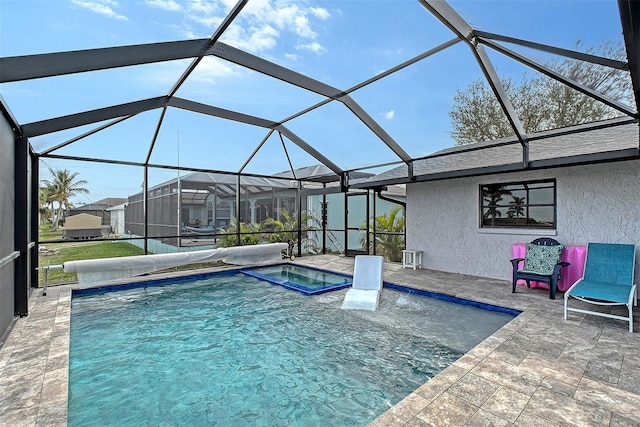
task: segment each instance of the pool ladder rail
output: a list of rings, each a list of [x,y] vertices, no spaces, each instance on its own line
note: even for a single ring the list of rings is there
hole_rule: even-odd
[[[51,265],[42,267],[38,267],[37,270],[43,270],[43,294],[41,295],[45,296],[47,295],[48,277],[48,271],[51,270],[61,270],[65,267],[64,266],[60,264],[61,265]]]

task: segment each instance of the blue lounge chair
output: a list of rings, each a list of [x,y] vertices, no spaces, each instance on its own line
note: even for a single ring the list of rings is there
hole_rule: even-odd
[[[635,245],[631,244],[620,244],[588,243],[583,279],[579,280],[564,293],[564,319],[568,319],[568,311],[590,314],[629,322],[629,331],[633,333],[633,324],[632,303],[637,306],[637,291],[634,283]],[[576,308],[568,308],[568,302],[571,297],[587,303],[603,306],[610,306],[623,305],[628,307],[628,316],[616,315],[602,312]]]

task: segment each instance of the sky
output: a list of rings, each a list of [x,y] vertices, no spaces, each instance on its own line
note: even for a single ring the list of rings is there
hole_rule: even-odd
[[[250,0],[219,41],[342,90],[347,89],[453,38],[452,34],[416,0]],[[204,38],[210,37],[235,3],[229,0],[0,0],[0,57]],[[151,163],[267,175],[289,169],[288,154],[294,169],[319,163],[285,137],[283,141],[274,132],[246,166],[246,162],[267,135],[266,129],[169,108],[150,155],[149,150],[160,116],[160,110],[148,111],[54,152],[63,155],[143,163],[149,154]],[[421,157],[453,145],[449,115],[455,94],[483,76],[466,43],[459,43],[352,93],[351,97],[412,157]],[[22,124],[167,94],[192,61],[184,60],[18,82],[0,84],[0,94],[17,120]],[[596,46],[606,41],[622,42],[617,2],[610,0],[453,0],[448,3],[476,29],[570,49],[580,40],[584,46]],[[214,57],[206,57],[176,95],[183,98],[279,122],[325,98]],[[341,103],[335,101],[285,123],[288,128],[338,166],[346,170],[396,162],[400,159]],[[138,167],[43,158],[42,178],[47,179],[47,167],[68,169],[86,181],[90,194],[72,200],[77,206],[107,197],[126,197],[141,190],[143,175]],[[41,152],[102,125],[95,124],[30,139],[36,152]],[[520,79],[525,68],[492,51],[488,51],[499,75]],[[148,173],[151,186],[176,177],[177,172],[154,168]],[[543,63],[553,58],[539,52],[508,46]],[[365,170],[378,173],[382,168]]]

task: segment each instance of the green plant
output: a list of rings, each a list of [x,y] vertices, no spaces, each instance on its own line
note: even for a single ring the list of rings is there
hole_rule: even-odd
[[[240,237],[240,245],[252,245],[265,242],[276,243],[293,241],[298,243],[298,232],[299,224],[302,224],[302,247],[306,249],[315,249],[315,242],[307,236],[307,232],[315,230],[314,226],[308,225],[311,216],[303,214],[299,223],[297,212],[289,213],[285,208],[279,211],[279,219],[269,218],[260,223],[240,223],[239,227]],[[237,246],[237,238],[238,226],[235,217],[231,222],[230,226],[223,232],[217,243],[217,247],[224,247]]]
[[[89,190],[83,187],[88,181],[77,179],[79,172],[72,173],[66,169],[55,169],[48,167],[52,180],[43,180],[41,189],[45,193],[39,197],[46,204],[50,204],[51,208],[50,211],[53,215],[52,222],[56,231],[63,218],[63,213],[68,212],[72,206],[70,199],[79,194],[88,194]],[[58,203],[57,209],[54,208],[54,202]]]
[[[396,206],[387,214],[377,216],[374,220],[369,223],[369,229],[367,233],[361,237],[361,246],[366,249],[367,239],[368,235],[370,247],[373,246],[374,227],[375,229],[375,235],[376,251],[378,255],[384,256],[386,260],[393,262],[398,262],[402,260],[402,251],[405,246],[404,238],[405,226],[405,216],[399,215],[401,211],[401,206]],[[367,230],[367,225],[365,221],[360,227],[361,230]]]
[[[308,237],[308,233],[316,228],[309,224],[312,217],[303,211],[299,222],[297,212],[290,213],[285,209],[281,209],[279,213],[281,219],[267,218],[263,223],[263,229],[271,229],[272,231],[268,236],[268,241],[272,243],[285,242],[293,241],[298,243],[298,228],[302,233],[302,240],[301,245],[307,251],[310,249],[315,249],[315,242]]]
[[[217,247],[226,247],[237,246],[237,234],[239,229],[240,235],[240,246],[249,245],[253,245],[259,243],[260,238],[261,224],[245,223],[240,223],[239,226],[237,220],[233,218],[229,227],[225,230],[220,238],[217,242]]]

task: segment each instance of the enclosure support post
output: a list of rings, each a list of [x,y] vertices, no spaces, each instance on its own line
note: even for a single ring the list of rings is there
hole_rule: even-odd
[[[235,211],[236,227],[236,245],[239,246],[241,239],[240,233],[241,229],[240,224],[240,210],[241,196],[240,198],[241,190],[241,175],[239,174],[237,175],[236,198],[236,207]]]
[[[297,233],[298,247],[297,256],[300,257],[302,256],[302,200],[301,193],[302,183],[298,179],[297,184],[297,201],[298,199],[297,216],[298,228]]]
[[[326,254],[326,245],[327,223],[328,223],[327,216],[327,200],[326,195],[324,192],[322,196],[321,214],[322,236],[322,254]],[[323,183],[323,188],[326,188],[326,183]]]
[[[30,261],[31,287],[39,287],[39,275],[38,271],[39,263],[39,216],[39,191],[40,186],[39,179],[39,156],[31,156],[31,194],[30,207],[31,205],[30,225],[31,241],[34,242],[32,247],[30,250]]]
[[[29,201],[27,197],[28,191],[28,139],[24,136],[17,136],[16,141],[14,155],[15,159],[14,180],[15,209],[14,224],[14,248],[19,254],[14,263],[14,315],[21,316],[28,316],[28,298],[29,294],[28,277],[28,207]]]
[[[370,239],[371,241],[369,234],[371,226],[370,221],[370,196],[371,192],[368,188],[366,191],[366,196],[365,201],[366,205],[365,210],[366,220],[365,229],[367,234],[366,239],[366,251],[367,255],[371,254]],[[375,241],[374,239],[374,250],[375,252]],[[375,239],[375,229],[373,235]],[[374,222],[374,228],[375,228],[375,220]]]
[[[144,225],[143,223],[144,231],[144,255],[148,254],[148,229],[149,231],[148,222],[148,166],[146,163],[144,167],[143,190],[143,211]]]
[[[377,201],[376,192],[371,190],[367,190],[368,194],[373,194],[373,214],[372,216],[373,220],[373,224],[367,224],[367,230],[372,229],[373,231],[373,235],[372,239],[373,243],[373,255],[377,255],[377,227],[376,214],[377,216],[376,209],[376,203]],[[367,213],[367,221],[369,221],[369,216]],[[366,241],[369,241],[368,237]]]

